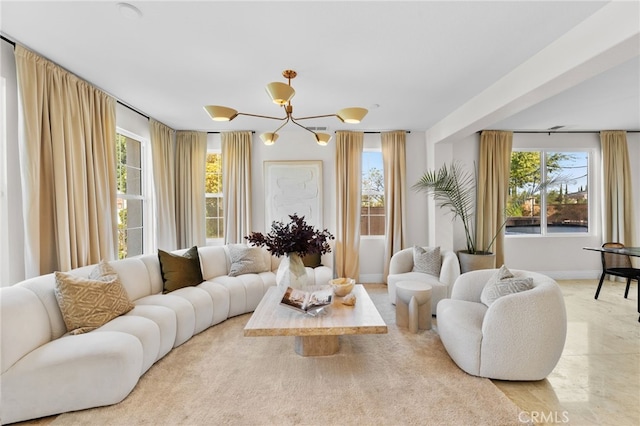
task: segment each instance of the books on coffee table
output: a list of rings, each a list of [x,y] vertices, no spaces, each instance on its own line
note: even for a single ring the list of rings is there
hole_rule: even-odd
[[[303,313],[313,313],[331,304],[332,303],[333,295],[331,289],[323,289],[310,292],[294,288],[288,287],[285,292],[280,303],[282,305]]]

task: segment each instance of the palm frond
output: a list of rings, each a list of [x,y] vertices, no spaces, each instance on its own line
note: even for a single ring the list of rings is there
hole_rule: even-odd
[[[448,209],[453,216],[452,220],[460,218],[465,230],[467,250],[472,253],[475,252],[475,241],[472,237],[473,232],[472,223],[474,210],[475,196],[475,175],[465,170],[459,162],[454,162],[449,165],[443,165],[438,171],[426,171],[417,183],[412,186],[414,190],[426,192],[432,196],[439,207]]]

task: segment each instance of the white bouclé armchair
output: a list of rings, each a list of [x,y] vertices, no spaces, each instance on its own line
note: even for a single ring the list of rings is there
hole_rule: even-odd
[[[564,300],[559,285],[550,277],[537,273],[512,269],[513,277],[532,278],[533,288],[527,290],[501,296],[488,306],[481,302],[481,294],[487,282],[497,270],[493,269],[472,271],[461,275],[454,284],[450,299],[442,300],[437,307],[437,330],[445,348],[455,363],[463,370],[472,375],[502,380],[531,381],[543,379],[554,369],[561,356],[565,343],[567,324]]]
[[[408,248],[399,251],[394,254],[390,260],[389,273],[387,280],[388,293],[391,304],[396,304],[396,284],[401,281],[416,281],[432,285],[431,302],[432,306],[431,311],[435,316],[437,303],[442,299],[450,297],[451,291],[453,284],[460,274],[460,268],[458,259],[456,255],[453,251],[440,249],[441,261],[440,276],[435,276],[420,272],[413,272],[413,248]]]

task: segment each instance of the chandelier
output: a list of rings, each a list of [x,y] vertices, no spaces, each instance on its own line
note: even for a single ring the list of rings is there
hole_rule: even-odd
[[[331,134],[316,132],[298,123],[298,121],[310,119],[329,117],[335,116],[344,123],[359,123],[367,113],[368,109],[357,107],[353,107],[341,109],[338,113],[303,117],[293,117],[293,107],[291,100],[295,94],[295,90],[291,85],[291,80],[297,76],[297,72],[293,70],[285,70],[282,74],[288,81],[288,83],[276,82],[269,83],[266,87],[266,90],[273,102],[284,108],[285,117],[277,117],[239,112],[236,110],[228,107],[215,105],[207,105],[204,108],[211,118],[215,121],[230,121],[240,115],[284,121],[275,131],[263,133],[260,136],[265,145],[273,145],[279,136],[277,132],[290,122],[299,126],[308,131],[314,135],[318,144],[324,146],[328,143],[331,138]]]

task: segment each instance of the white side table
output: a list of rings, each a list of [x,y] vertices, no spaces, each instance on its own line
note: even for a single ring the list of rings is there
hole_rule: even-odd
[[[396,284],[396,324],[400,327],[408,327],[412,333],[417,333],[419,329],[426,330],[431,329],[431,297],[432,287],[431,285],[415,281],[401,281]]]

